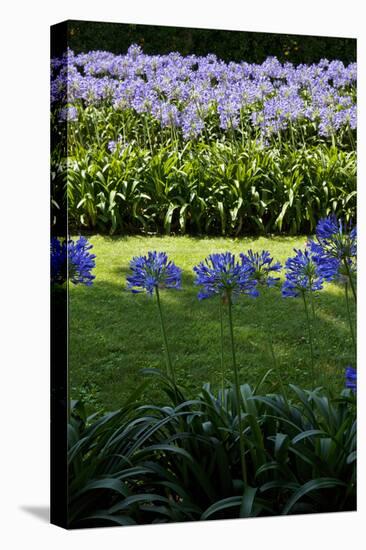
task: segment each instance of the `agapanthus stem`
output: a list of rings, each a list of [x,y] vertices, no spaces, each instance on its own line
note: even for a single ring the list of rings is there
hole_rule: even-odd
[[[310,292],[310,299],[312,311],[312,329],[311,333],[312,333],[314,329],[316,334],[317,328],[317,318],[315,312],[315,308],[314,303],[313,294],[314,293]],[[319,380],[321,377],[322,382],[322,386],[327,387],[327,383],[324,374],[323,369],[319,375]]]
[[[354,350],[355,360],[355,365],[357,361],[357,353],[356,342],[353,324],[351,317],[348,289],[348,283],[346,283],[345,286],[345,292],[347,308],[348,318],[350,329],[353,346]]]
[[[304,305],[306,316],[308,329],[311,358],[312,378],[313,384],[314,384],[315,377],[314,379],[315,372],[314,367],[314,357],[313,346],[312,333],[310,320],[309,315],[308,308],[305,296],[305,292],[302,292],[302,294]]]
[[[294,134],[292,124],[290,119],[289,123],[290,133],[292,145],[295,150]]]
[[[348,132],[352,149],[355,150],[356,150],[355,142],[352,134],[352,131],[349,124],[347,124]]]
[[[315,310],[313,296],[312,292],[310,292],[310,300],[312,311],[313,320],[315,321]]]
[[[172,379],[174,386],[176,386],[175,374],[172,363],[169,350],[166,332],[164,320],[162,311],[160,298],[158,286],[155,286],[158,307],[162,333],[164,343],[166,358],[167,369],[167,373]]]
[[[219,305],[220,325],[221,345],[221,364],[222,384],[222,391],[224,392],[225,381],[224,372],[224,339],[223,320],[223,316],[222,299],[220,295],[219,298]]]
[[[352,277],[352,275],[347,261],[345,258],[344,263],[345,267],[347,272],[347,274],[352,291],[354,298],[356,304],[357,302],[357,296],[356,291]]]
[[[331,135],[332,144],[332,148],[334,149],[336,148],[336,144],[334,132],[332,132]]]
[[[232,309],[231,296],[228,296],[228,303],[229,321],[230,335],[232,354],[232,358],[234,375],[235,385],[234,383],[237,405],[238,419],[239,441],[240,454],[242,474],[244,485],[247,485],[247,475],[245,457],[245,447],[244,442],[242,420],[241,416],[242,408],[241,404],[242,400],[241,398],[239,380],[237,367],[236,360],[235,350],[233,329],[232,314]]]
[[[282,393],[284,398],[287,404],[287,395],[285,389],[280,365],[277,361],[274,350],[273,341],[272,331],[270,325],[268,327],[268,334],[269,338],[268,338],[270,350],[274,367],[276,372],[277,373],[281,388]]]

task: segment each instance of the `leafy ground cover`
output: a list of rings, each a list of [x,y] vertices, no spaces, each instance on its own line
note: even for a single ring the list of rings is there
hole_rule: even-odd
[[[164,407],[148,402],[130,401],[121,409],[105,415],[97,420],[86,418],[83,405],[79,402],[73,404],[72,417],[69,427],[69,528],[266,516],[356,510],[356,424],[355,397],[351,389],[344,390],[335,399],[316,391],[307,392],[291,384],[287,400],[280,394],[263,395],[246,384],[240,386],[239,398],[242,414],[246,481],[241,477],[238,438],[238,404],[233,387],[215,395],[207,384],[202,387],[200,394],[189,400],[159,374],[161,390],[165,393]]]
[[[170,346],[178,383],[184,386],[187,397],[196,395],[202,387],[202,380],[210,382],[215,392],[222,384],[219,306],[216,300],[198,302],[192,267],[211,253],[229,250],[234,253],[246,252],[250,248],[256,251],[269,250],[274,259],[283,263],[293,252],[293,248],[303,248],[308,237],[239,238],[147,237],[111,237],[96,235],[89,238],[97,258],[94,284],[90,287],[70,286],[70,369],[72,397],[83,399],[90,411],[119,409],[142,380],[140,370],[149,367],[164,369],[164,357],[155,301],[144,294],[136,295],[126,291],[126,278],[131,258],[151,250],[164,250],[175,263],[183,269],[183,289],[177,292],[167,290],[163,293],[162,301]],[[310,356],[302,301],[294,298],[283,299],[278,289],[263,289],[259,298],[241,297],[233,307],[234,325],[240,381],[255,386],[268,369],[274,367],[269,345],[269,331],[272,335],[276,359],[286,384],[291,383],[310,389],[315,385],[311,375]],[[340,390],[344,384],[344,367],[354,361],[343,289],[333,283],[325,285],[325,289],[315,298],[314,349],[316,368],[316,381],[320,386],[324,381],[329,389]],[[266,392],[279,390],[278,379],[274,371],[266,382]],[[149,399],[160,397],[158,385],[152,384],[147,391]],[[225,351],[226,381],[231,382],[230,356]],[[224,336],[228,341],[229,335],[226,328]]]

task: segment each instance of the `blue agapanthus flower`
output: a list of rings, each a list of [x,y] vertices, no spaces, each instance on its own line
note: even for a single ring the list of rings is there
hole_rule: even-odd
[[[349,366],[347,366],[345,372],[345,384],[346,388],[353,389],[351,390],[356,391],[357,387],[357,371],[353,368]]]
[[[110,140],[107,145],[107,147],[110,153],[114,153],[117,149],[118,147],[121,156],[124,151],[128,145],[128,143],[124,141],[123,137],[120,134],[115,142],[115,140]]]
[[[209,255],[206,259],[192,269],[196,274],[195,284],[203,288],[198,294],[198,299],[204,299],[215,295],[219,295],[224,299],[230,299],[234,295],[245,294],[256,298],[259,294],[256,289],[257,281],[253,278],[254,270],[253,266],[246,261],[237,262],[234,255],[229,252],[224,253],[218,253]]]
[[[51,240],[51,283],[63,284],[67,279],[67,250],[65,245],[64,247],[64,240],[62,243],[58,238],[54,237]]]
[[[296,297],[306,292],[314,292],[322,289],[323,287],[324,277],[320,274],[318,266],[314,260],[312,252],[308,249],[303,250],[294,249],[296,254],[294,257],[288,258],[285,264],[287,270],[285,276],[285,281],[282,288],[282,293],[283,297]]]
[[[76,107],[72,106],[66,106],[68,107],[63,107],[60,111],[59,116],[59,120],[62,121],[76,121],[78,118],[78,112]]]
[[[338,276],[341,266],[341,262],[338,258],[328,255],[324,250],[321,245],[309,239],[307,246],[311,253],[314,261],[317,265],[318,269],[318,273],[328,282],[334,280]]]
[[[117,147],[117,142],[113,140],[110,140],[107,145],[108,149],[111,153],[115,152],[115,151]]]
[[[272,263],[273,259],[270,255],[269,251],[263,250],[261,253],[257,252],[254,253],[251,249],[245,254],[240,254],[240,256],[244,262],[252,266],[254,270],[253,274],[253,278],[257,280],[258,284],[265,284],[269,287],[273,287],[280,279],[279,277],[272,277],[271,273],[279,272],[282,267],[280,262]]]
[[[85,237],[81,236],[75,243],[72,239],[60,241],[56,236],[51,239],[51,283],[62,284],[66,282],[68,278],[74,284],[83,284],[87,286],[91,286],[95,277],[91,272],[95,265],[95,255],[88,251],[93,247]]]
[[[168,261],[167,253],[163,252],[149,251],[147,256],[134,257],[129,264],[133,274],[127,277],[127,288],[134,293],[138,293],[146,290],[151,296],[155,288],[166,288],[181,289],[181,276],[182,270],[175,265],[172,261]]]
[[[350,228],[340,220],[337,220],[336,216],[332,215],[319,221],[316,228],[316,242],[311,240],[308,245],[313,254],[314,260],[318,265],[321,272],[326,280],[331,280],[338,277],[347,276],[356,272],[357,242],[357,227]]]

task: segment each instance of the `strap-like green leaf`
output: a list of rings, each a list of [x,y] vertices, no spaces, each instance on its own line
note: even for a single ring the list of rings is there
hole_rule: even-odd
[[[220,511],[224,510],[228,508],[237,507],[241,506],[242,500],[242,496],[234,496],[236,497],[231,497],[223,499],[215,503],[205,510],[205,511],[201,516],[201,520],[206,520],[214,514]]]
[[[291,497],[287,502],[282,511],[281,514],[284,515],[288,514],[293,507],[299,500],[313,491],[317,491],[323,489],[333,488],[337,486],[347,486],[346,484],[338,479],[334,478],[320,478],[311,480],[300,487]]]

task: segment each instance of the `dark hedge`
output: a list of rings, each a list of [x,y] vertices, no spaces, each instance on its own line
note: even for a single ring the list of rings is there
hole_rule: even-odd
[[[68,45],[75,53],[86,52],[93,50],[105,50],[117,53],[125,53],[131,43],[139,44],[147,54],[161,54],[177,51],[184,55],[192,54],[203,55],[214,53],[220,58],[226,61],[242,61],[261,63],[267,56],[277,56],[280,61],[290,61],[296,64],[318,62],[321,58],[334,59],[339,59],[346,63],[356,61],[356,38],[344,38],[294,35],[237,31],[215,30],[157,26],[83,21],[67,21],[67,33]],[[53,55],[62,53],[54,50]]]

